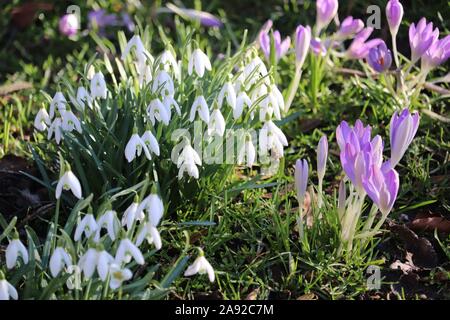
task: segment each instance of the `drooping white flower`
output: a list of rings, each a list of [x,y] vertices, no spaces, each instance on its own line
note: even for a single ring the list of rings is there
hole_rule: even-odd
[[[86,278],[91,278],[97,268],[98,273],[100,278],[104,281],[106,280],[109,270],[109,266],[114,262],[114,258],[105,250],[99,250],[96,248],[89,248],[86,252],[80,259],[78,266],[80,267],[84,274]]]
[[[134,133],[131,137],[127,144],[125,148],[125,156],[129,163],[135,159],[136,155],[138,156],[142,155],[141,154],[143,150],[148,160],[152,160],[150,152],[147,147],[147,146],[142,140],[140,136],[136,133]]]
[[[122,239],[117,250],[115,258],[115,262],[120,265],[125,262],[126,263],[130,262],[133,257],[137,264],[143,265],[145,263],[144,258],[141,252],[138,247],[134,244],[129,239],[125,238],[126,239]]]
[[[141,63],[136,63],[136,67],[138,75],[139,83],[139,84],[142,88],[143,84],[148,84],[153,79],[151,66],[149,65],[145,62]]]
[[[162,65],[163,69],[169,72],[171,68],[173,73],[175,77],[175,78],[179,80],[180,74],[180,68],[176,60],[176,59],[170,50],[166,50],[161,54],[160,59],[160,65]]]
[[[222,107],[223,101],[225,97],[229,106],[233,109],[235,109],[236,105],[236,93],[233,86],[231,82],[226,82],[219,93],[218,98],[218,102],[219,108]]]
[[[62,122],[61,118],[57,117],[58,118],[55,118],[48,129],[47,135],[47,139],[50,140],[54,132],[55,136],[55,140],[57,144],[59,144],[61,140],[62,136]]]
[[[197,111],[202,121],[203,120],[206,124],[209,124],[209,120],[210,118],[208,106],[205,99],[203,95],[199,95],[194,101],[191,108],[189,120],[192,122],[195,120],[195,116]]]
[[[149,151],[157,155],[158,156],[160,155],[160,151],[158,142],[157,140],[151,132],[151,131],[148,130],[144,132],[144,133],[141,137],[142,142],[146,145]]]
[[[150,53],[146,50],[141,39],[139,35],[134,35],[128,42],[123,52],[122,53],[121,60],[125,60],[128,55],[133,51],[135,52],[136,59],[139,61],[145,61],[149,58],[153,64],[153,58]]]
[[[97,228],[95,238],[96,243],[100,238],[102,228],[106,228],[108,235],[113,242],[116,238],[118,234],[119,230],[119,223],[116,212],[112,210],[107,210],[102,216],[97,219]]]
[[[216,108],[211,114],[210,120],[208,124],[208,128],[207,133],[211,136],[215,134],[221,136],[223,136],[225,131],[225,126],[226,126],[224,117],[218,108]]]
[[[41,108],[37,114],[34,121],[34,126],[37,130],[42,131],[44,131],[51,123],[50,117],[46,110],[47,109]]]
[[[188,74],[191,76],[194,70],[196,73],[200,78],[203,77],[205,70],[211,71],[212,67],[209,59],[207,55],[201,50],[197,48],[193,52],[189,60],[188,67]]]
[[[171,96],[165,96],[162,102],[163,104],[170,113],[173,106],[174,107],[178,115],[181,116],[181,111],[179,106],[175,99]]]
[[[70,256],[63,247],[56,247],[50,259],[50,263],[49,263],[51,275],[55,278],[61,271],[65,266],[68,267],[72,265],[72,260]]]
[[[122,217],[122,226],[126,226],[128,230],[130,230],[135,221],[143,221],[145,217],[144,211],[142,210],[138,211],[139,206],[139,202],[133,202],[125,211]]]
[[[93,77],[91,80],[90,85],[90,90],[91,96],[94,100],[96,98],[101,98],[106,99],[108,90],[107,89],[106,83],[103,75],[102,72],[97,72]]]
[[[170,109],[166,108],[166,106],[161,102],[162,101],[158,98],[151,101],[147,108],[147,114],[152,125],[155,125],[156,121],[157,120],[165,124],[166,125],[168,125],[171,117]]]
[[[80,267],[77,265],[70,265],[69,267],[68,265],[66,272],[70,275],[66,282],[66,285],[69,290],[81,290],[81,275],[82,271]]]
[[[11,298],[15,300],[19,299],[18,298],[18,294],[16,289],[6,280],[4,275],[2,271],[0,271],[0,299],[1,301],[8,300]]]
[[[240,164],[246,163],[246,166],[250,168],[251,167],[252,167],[255,161],[256,155],[256,151],[254,145],[253,145],[251,137],[246,137],[244,142],[238,152],[237,159],[237,163]]]
[[[286,138],[282,131],[270,120],[265,123],[260,131],[259,140],[260,150],[262,154],[266,154],[271,149],[276,160],[284,156],[284,146],[289,146]]]
[[[56,199],[59,199],[63,190],[71,190],[75,197],[76,197],[81,200],[82,196],[82,192],[80,183],[77,177],[75,176],[71,170],[67,170],[64,174],[59,180],[57,185],[56,188],[55,195]]]
[[[61,111],[62,122],[61,126],[63,130],[70,132],[74,130],[75,128],[80,134],[82,131],[81,125],[79,120],[72,111],[68,110],[63,110],[65,111]]]
[[[137,236],[136,243],[137,246],[140,246],[143,242],[146,239],[149,244],[150,244],[154,243],[156,250],[160,250],[162,246],[162,243],[161,238],[159,232],[155,226],[154,227],[152,223],[148,222],[141,226],[141,227],[139,232]]]
[[[119,264],[114,263],[113,262],[110,266],[109,270],[110,276],[110,287],[113,291],[117,289],[121,286],[123,282],[131,279],[132,277],[132,272],[127,268],[121,268]]]
[[[163,97],[169,96],[173,97],[175,93],[174,84],[172,79],[168,73],[164,70],[161,70],[157,75],[153,81],[152,87],[152,91],[153,93],[160,92]]]
[[[271,88],[271,92],[277,102],[278,108],[282,111],[284,112],[285,110],[285,106],[284,99],[282,94],[278,88],[275,84],[272,84],[270,88]]]
[[[279,101],[279,97],[273,92],[275,91],[270,90],[265,98],[261,101],[260,106],[260,121],[263,121],[262,122],[266,120],[266,114],[272,115],[273,114],[277,120],[281,120],[281,115]],[[283,101],[283,105],[284,107],[284,103]]]
[[[151,194],[145,198],[140,204],[137,210],[138,212],[140,211],[144,211],[144,210],[148,212],[148,220],[152,225],[156,227],[159,223],[164,213],[164,205],[162,201],[162,200],[158,194]]]
[[[187,172],[189,176],[193,177],[197,180],[199,176],[199,172],[197,166],[198,165],[199,167],[202,163],[200,157],[196,151],[192,148],[190,144],[184,146],[182,151],[178,157],[177,162],[177,167],[179,168],[178,179],[181,180],[183,176],[184,172]]]
[[[12,241],[10,241],[5,251],[6,265],[8,269],[12,269],[16,264],[19,257],[21,257],[22,260],[24,264],[27,264],[29,259],[28,254],[27,248],[24,246],[20,240],[17,235]]]
[[[92,99],[88,92],[85,88],[80,86],[79,88],[78,86],[76,97],[76,103],[83,109],[84,109],[86,102],[89,106],[92,102]]]
[[[50,109],[49,113],[50,119],[53,119],[55,115],[55,109],[59,110],[57,111],[65,110],[67,102],[62,92],[56,92],[50,104]]]
[[[252,103],[250,99],[247,94],[243,91],[239,93],[236,100],[236,106],[233,111],[233,115],[234,119],[236,119],[240,118],[243,112],[245,106],[249,108],[251,107]]]
[[[83,233],[84,233],[86,238],[88,238],[97,231],[98,228],[97,223],[93,215],[91,214],[86,214],[77,226],[77,227],[75,231],[74,238],[75,242],[80,240]]]
[[[203,274],[207,273],[209,278],[210,282],[214,282],[215,278],[215,275],[213,267],[211,265],[206,259],[202,253],[200,256],[196,258],[192,265],[189,266],[186,270],[184,274],[186,276],[191,276],[197,274]]]

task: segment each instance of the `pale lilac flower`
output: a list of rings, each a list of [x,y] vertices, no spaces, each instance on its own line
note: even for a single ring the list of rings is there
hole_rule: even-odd
[[[409,39],[411,50],[411,62],[414,63],[418,61],[422,56],[432,45],[439,37],[439,29],[437,28],[433,29],[433,23],[431,22],[427,24],[426,18],[422,18],[416,26],[414,23],[410,25],[409,32]]]
[[[208,27],[220,27],[224,24],[220,21],[220,19],[208,12],[196,10],[194,9],[188,9],[176,7],[172,4],[171,4],[169,8],[176,13],[195,21],[199,21],[203,26]]]
[[[327,52],[327,48],[324,44],[320,38],[312,38],[310,42],[310,47],[313,53],[317,56],[325,56]]]
[[[290,46],[291,41],[289,36],[282,40],[281,37],[280,32],[277,30],[273,32],[273,36],[275,48],[275,54],[276,60],[278,60],[287,53]],[[261,48],[263,52],[268,60],[270,57],[271,51],[271,38],[269,33],[261,33],[259,38]]]
[[[297,196],[297,198],[300,204],[303,203],[303,199],[304,199],[307,187],[308,179],[308,172],[309,170],[308,163],[305,159],[301,160],[300,159],[296,161],[295,168],[295,184]]]
[[[319,179],[319,180],[323,180],[325,174],[327,158],[328,156],[328,143],[327,138],[326,136],[322,136],[319,142],[317,149],[317,171]]]
[[[389,161],[391,168],[394,168],[399,162],[403,156],[413,139],[418,130],[420,118],[418,112],[410,113],[406,107],[401,113],[395,112],[391,119],[390,128],[391,159]]]
[[[311,30],[309,26],[304,27],[300,25],[296,28],[295,44],[296,56],[296,63],[301,66],[303,65],[305,60],[307,56],[311,41]]]
[[[386,14],[391,34],[395,37],[397,34],[399,27],[401,23],[404,11],[403,12],[403,7],[399,0],[390,0],[387,5],[386,8]]]
[[[450,57],[450,35],[447,35],[445,38],[435,41],[425,53],[422,57],[421,63],[421,67],[426,73],[433,69],[446,62]]]
[[[363,184],[364,188],[368,195],[381,211],[383,215],[387,215],[390,212],[397,197],[399,186],[399,178],[398,174],[394,169],[390,169],[385,172],[377,165],[372,165],[367,176],[363,180]]]
[[[371,48],[375,47],[383,42],[383,40],[378,38],[367,41],[373,31],[372,27],[365,28],[356,35],[348,50],[346,54],[349,59],[359,59],[366,58]]]
[[[326,28],[336,15],[338,11],[338,0],[317,0],[316,3],[316,21],[317,33],[321,33],[319,32],[324,28]]]
[[[351,16],[349,16],[343,20],[337,33],[337,37],[340,39],[347,39],[352,37],[356,34],[360,32],[364,27],[364,22],[360,19],[355,19]]]
[[[392,57],[391,52],[383,41],[378,46],[371,48],[367,57],[367,60],[370,66],[376,71],[380,73],[385,71],[389,69],[392,63]]]
[[[61,18],[59,22],[59,31],[63,34],[70,37],[75,35],[80,27],[78,19],[76,15],[74,14],[67,14],[62,17]]]

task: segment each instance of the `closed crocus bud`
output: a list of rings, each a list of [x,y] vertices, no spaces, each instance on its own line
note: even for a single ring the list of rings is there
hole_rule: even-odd
[[[297,27],[295,37],[295,39],[296,61],[297,65],[302,66],[307,56],[311,41],[311,30],[309,26],[304,27],[300,25],[300,26]]]
[[[295,185],[297,194],[297,198],[300,204],[304,202],[303,201],[306,191],[308,179],[308,162],[304,159],[302,160],[300,159],[296,161],[295,168]]]
[[[392,63],[392,58],[391,51],[389,50],[384,42],[382,42],[377,46],[370,49],[367,59],[368,62],[371,67],[376,71],[380,73],[381,73],[389,69]]]
[[[316,7],[317,15],[316,19],[317,33],[321,32],[319,31],[328,26],[328,25],[333,19],[336,15],[338,10],[338,0],[317,0],[316,3]]]
[[[439,29],[437,28],[433,29],[433,23],[431,22],[427,24],[426,18],[422,18],[416,26],[414,23],[410,25],[409,32],[409,39],[411,50],[411,62],[414,63],[418,61],[422,56],[432,45],[439,37]]]
[[[404,11],[403,12],[403,7],[399,0],[390,0],[387,5],[386,8],[386,14],[391,34],[394,36],[396,36],[400,25],[401,23]]]
[[[317,149],[317,169],[319,180],[323,180],[325,173],[327,159],[328,153],[328,143],[327,138],[326,136],[322,136],[319,142]]]
[[[411,114],[407,108],[402,111],[400,115],[396,112],[394,114],[391,120],[390,127],[390,136],[391,152],[390,167],[393,168],[398,164],[409,146],[418,130],[419,122],[420,118],[417,112],[412,113]]]
[[[78,33],[79,26],[79,22],[77,16],[73,14],[67,14],[62,17],[61,18],[59,22],[59,29],[61,33],[67,36],[73,36]]]

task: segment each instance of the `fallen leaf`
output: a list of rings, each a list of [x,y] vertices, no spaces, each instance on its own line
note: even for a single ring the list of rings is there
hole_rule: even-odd
[[[256,300],[258,296],[260,288],[256,288],[250,292],[246,297],[245,300]]]
[[[438,214],[422,212],[417,214],[413,221],[407,224],[408,228],[415,231],[429,231],[433,232],[436,230],[441,233],[450,234],[450,221],[444,217]]]
[[[317,294],[316,296],[314,293],[309,293],[298,297],[297,300],[318,300]]]

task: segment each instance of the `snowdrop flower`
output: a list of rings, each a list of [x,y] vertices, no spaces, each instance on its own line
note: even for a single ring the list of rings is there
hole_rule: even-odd
[[[37,130],[42,131],[44,131],[51,123],[50,117],[46,110],[47,109],[41,108],[37,114],[34,121],[34,126]]]
[[[66,131],[70,132],[76,129],[81,134],[82,130],[80,122],[73,112],[69,110],[65,110],[61,112],[62,121],[61,128]]]
[[[97,223],[93,215],[89,213],[90,214],[86,214],[77,226],[74,236],[74,240],[77,241],[81,240],[81,237],[84,232],[85,237],[88,238],[97,231],[98,228]]]
[[[205,99],[203,95],[201,95],[196,98],[193,103],[191,108],[189,120],[192,122],[194,121],[197,111],[201,119],[202,120],[207,124],[209,124],[210,117],[209,112],[208,106]]]
[[[150,152],[147,147],[147,146],[142,140],[140,136],[136,133],[134,133],[131,137],[125,148],[125,156],[127,160],[129,163],[135,159],[136,155],[140,156],[142,152],[143,151],[148,160],[152,160]]]
[[[120,265],[124,262],[127,263],[131,261],[131,256],[138,264],[142,265],[145,263],[144,258],[139,248],[128,239],[127,238],[122,240],[121,241],[118,248],[116,253],[115,262]]]
[[[199,172],[197,166],[198,165],[199,167],[202,163],[200,157],[196,151],[192,148],[190,144],[187,144],[183,149],[178,158],[177,163],[177,167],[179,168],[178,179],[181,180],[183,176],[184,172],[187,172],[189,176],[193,177],[197,180],[199,176]]]
[[[69,290],[81,290],[81,272],[82,272],[81,268],[77,265],[70,265],[69,267],[68,265],[66,272],[70,275],[66,282],[66,285]]]
[[[234,119],[236,119],[240,118],[243,112],[245,106],[247,106],[249,108],[251,107],[252,103],[250,99],[247,94],[243,91],[239,93],[236,100],[236,106],[233,111],[233,115]]]
[[[55,115],[55,109],[59,110],[57,111],[65,110],[67,102],[62,92],[56,92],[50,104],[50,112],[49,110],[50,119],[53,119]]]
[[[93,99],[97,98],[101,98],[106,99],[107,95],[107,90],[106,83],[104,77],[104,75],[100,72],[99,72],[95,74],[91,80],[90,84],[90,88],[91,96]]]
[[[160,59],[160,66],[162,66],[164,70],[168,72],[171,68],[176,79],[180,79],[180,68],[174,56],[171,51],[172,50],[166,50],[161,54]]]
[[[19,256],[20,256],[24,264],[27,264],[29,259],[28,254],[27,248],[25,247],[19,239],[17,232],[16,231],[13,237],[13,240],[9,242],[9,244],[6,249],[5,254],[6,261],[6,265],[8,269],[12,269],[16,264]]]
[[[159,195],[157,194],[151,194],[148,196],[142,201],[137,210],[138,212],[146,210],[148,213],[148,220],[152,225],[156,227],[159,223],[163,215],[164,211],[164,206],[162,201]]]
[[[145,62],[148,59],[153,60],[153,58],[150,53],[146,50],[139,35],[134,35],[128,42],[123,52],[122,53],[121,60],[125,60],[128,55],[134,50],[137,60],[141,62]]]
[[[184,274],[184,276],[191,276],[197,274],[203,274],[207,273],[209,278],[210,282],[214,282],[215,278],[215,275],[214,270],[210,263],[208,262],[204,256],[203,252],[201,251],[200,255],[197,257],[193,264],[188,267]]]
[[[48,139],[50,140],[54,132],[55,136],[55,140],[57,144],[59,144],[61,140],[62,136],[62,122],[61,118],[57,117],[58,118],[55,118],[48,129],[47,138]]]
[[[276,160],[283,157],[284,152],[283,147],[288,145],[287,139],[281,130],[270,120],[265,123],[260,131],[259,138],[260,150],[261,154],[266,154],[271,149]]]
[[[132,277],[132,272],[127,268],[121,268],[118,264],[112,263],[109,268],[110,278],[110,287],[113,291],[117,289],[121,286],[123,282],[131,279]]]
[[[281,120],[280,103],[279,99],[275,94],[273,91],[270,91],[266,97],[261,101],[260,106],[260,121],[265,121],[268,115],[270,118],[274,113],[275,119],[280,120]]]
[[[213,112],[211,114],[210,120],[208,124],[208,128],[207,133],[211,136],[215,134],[219,136],[223,136],[225,131],[225,126],[226,126],[224,117],[218,108],[215,108]]]
[[[273,95],[276,102],[278,106],[279,110],[284,111],[285,109],[284,97],[278,88],[275,84],[272,84],[270,87],[270,93]]]
[[[244,142],[242,146],[238,152],[237,158],[237,162],[238,164],[242,164],[244,163],[244,159],[246,159],[245,165],[250,168],[253,166],[256,156],[256,151],[254,146],[252,142],[251,136],[247,135]]]
[[[162,246],[162,243],[160,235],[157,229],[152,223],[148,222],[142,226],[137,236],[136,243],[137,246],[140,246],[143,242],[146,239],[149,244],[150,244],[154,243],[156,250],[160,250]]]
[[[295,168],[295,185],[297,194],[297,198],[301,206],[306,193],[308,178],[308,163],[305,159],[301,160],[300,159],[296,161]]]
[[[165,124],[166,125],[168,125],[171,117],[170,110],[163,104],[159,98],[151,101],[147,108],[147,112],[149,119],[153,126],[154,124],[155,126],[156,120],[157,120]]]
[[[163,70],[160,70],[153,82],[152,87],[152,93],[161,92],[162,96],[164,97],[168,96],[172,96],[173,97],[175,92],[173,80],[167,72]]]
[[[110,264],[114,263],[114,258],[110,254],[104,250],[100,250],[97,248],[89,248],[84,255],[80,258],[79,265],[84,274],[86,278],[91,278],[94,273],[96,269],[100,278],[104,281],[106,280],[108,273]]]
[[[122,226],[126,226],[129,231],[132,227],[135,221],[143,221],[145,217],[144,211],[142,209],[138,212],[139,204],[136,198],[135,200],[125,211],[122,217]]]
[[[203,77],[205,70],[211,71],[212,69],[210,61],[208,57],[201,49],[197,48],[193,52],[190,57],[188,65],[188,74],[191,76],[194,70],[196,73],[200,78]]]
[[[138,62],[136,65],[136,69],[137,69],[139,85],[140,85],[142,88],[143,84],[148,84],[149,82],[153,80],[151,67],[144,62],[144,63],[139,64]]]
[[[79,87],[77,90],[76,98],[76,102],[83,110],[84,108],[86,103],[89,104],[93,103],[92,102],[92,99],[87,90],[83,87]]]
[[[111,240],[114,241],[119,231],[119,223],[117,218],[117,214],[116,212],[112,210],[107,210],[101,217],[97,219],[97,228],[95,238],[95,242],[98,242],[100,238],[101,230],[101,229],[106,227],[107,233]]]
[[[223,103],[224,98],[226,98],[226,100],[229,106],[233,109],[235,109],[236,105],[236,93],[233,86],[231,82],[227,82],[222,88],[218,96],[218,104],[219,108],[221,108]]]
[[[149,151],[157,155],[158,156],[160,155],[160,151],[158,142],[150,130],[148,130],[144,132],[144,133],[141,137],[141,141],[146,145]]]
[[[72,260],[70,256],[65,250],[63,247],[56,247],[50,259],[50,265],[49,263],[51,273],[54,278],[59,274],[64,267],[64,266],[68,267],[72,265]]]
[[[165,96],[162,103],[166,108],[167,109],[169,114],[171,114],[171,110],[173,106],[174,107],[178,115],[181,116],[181,111],[179,106],[175,99],[171,96]]]
[[[256,73],[260,76],[265,77],[268,73],[268,72],[267,68],[262,60],[256,55],[255,56],[249,63],[248,63],[244,69],[244,75],[246,79],[251,75]]]
[[[82,192],[80,183],[78,179],[69,168],[60,179],[56,187],[55,195],[56,199],[59,199],[63,190],[71,190],[75,197],[76,197],[81,200],[82,196]]]
[[[0,300],[8,300],[11,298],[15,300],[19,299],[18,298],[18,294],[15,288],[5,279],[5,275],[1,270],[0,272]]]

